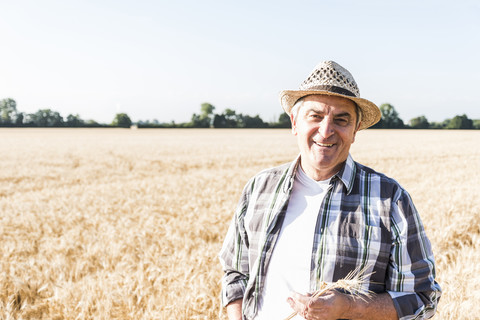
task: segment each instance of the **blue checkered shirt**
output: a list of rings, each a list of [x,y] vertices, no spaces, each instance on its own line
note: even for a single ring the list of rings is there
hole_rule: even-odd
[[[441,288],[435,281],[435,268],[432,250],[419,215],[409,194],[394,180],[354,161],[349,155],[344,167],[332,177],[329,188],[319,210],[312,247],[310,277],[310,290],[315,291],[320,282],[333,282],[343,278],[351,271],[362,267],[372,274],[364,289],[379,293],[386,292],[390,294],[400,319],[419,319],[430,318],[435,312],[441,293]],[[244,189],[219,256],[224,272],[222,283],[222,302],[224,306],[235,300],[243,299],[243,319],[254,319],[271,257],[284,219],[296,172],[300,162],[299,156],[294,162],[260,172],[248,182]]]

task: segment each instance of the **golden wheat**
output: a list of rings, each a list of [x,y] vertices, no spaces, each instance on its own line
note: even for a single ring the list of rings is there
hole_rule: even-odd
[[[288,130],[175,130],[69,129],[0,129],[0,136],[0,319],[217,319],[221,310],[219,300],[221,270],[217,255],[243,185],[256,171],[292,160],[297,154],[296,142]],[[436,319],[471,319],[480,315],[480,247],[480,205],[478,200],[480,173],[480,131],[401,131],[367,130],[358,134],[351,151],[355,159],[395,178],[410,192],[423,220],[437,259],[437,277],[444,290]]]
[[[346,277],[337,281],[332,283],[320,282],[318,285],[318,289],[311,295],[311,299],[316,298],[325,294],[330,291],[335,290],[341,290],[351,295],[355,298],[365,301],[372,298],[374,294],[373,291],[365,290],[365,286],[368,286],[368,280],[372,273],[368,273],[368,269],[372,266],[368,266],[364,268],[357,268],[349,272]],[[296,316],[298,312],[294,311],[284,320],[289,320]]]

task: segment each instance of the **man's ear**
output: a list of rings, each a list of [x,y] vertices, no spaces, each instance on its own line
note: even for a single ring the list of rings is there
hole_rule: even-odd
[[[293,135],[297,135],[296,126],[296,122],[292,113],[290,113],[291,127],[292,133]]]

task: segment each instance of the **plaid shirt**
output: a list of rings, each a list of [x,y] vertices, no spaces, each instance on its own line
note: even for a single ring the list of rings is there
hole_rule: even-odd
[[[311,259],[310,288],[313,293],[317,288],[317,284],[322,281],[333,282],[343,278],[353,269],[365,267],[368,273],[373,272],[365,288],[377,293],[389,292],[400,319],[421,319],[433,316],[441,293],[440,287],[435,281],[434,257],[420,218],[409,195],[396,181],[356,162],[349,156],[343,169],[332,177],[329,188],[319,210],[315,231]],[[222,302],[224,306],[237,299],[243,299],[243,309],[244,319],[253,319],[257,312],[259,296],[263,289],[266,273],[285,215],[297,168],[300,162],[298,157],[294,162],[260,172],[248,182],[244,189],[219,256],[225,273],[222,282]]]

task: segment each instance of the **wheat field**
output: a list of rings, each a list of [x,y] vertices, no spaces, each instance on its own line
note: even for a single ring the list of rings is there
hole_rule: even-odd
[[[108,129],[0,129],[0,319],[214,319],[223,318],[219,302],[221,271],[217,255],[243,186],[252,175],[265,168],[291,161],[298,153],[295,140],[288,130],[156,129],[152,130]],[[367,130],[359,133],[351,151],[355,160],[395,178],[409,191],[420,213],[432,243],[437,262],[437,279],[444,290],[435,319],[480,319],[480,186],[480,131]]]

